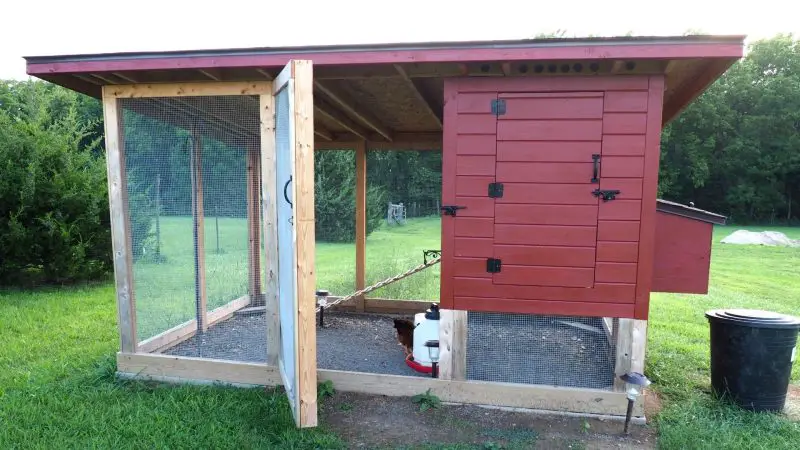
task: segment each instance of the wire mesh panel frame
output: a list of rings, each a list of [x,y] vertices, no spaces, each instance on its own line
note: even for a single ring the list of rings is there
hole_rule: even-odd
[[[187,333],[186,329],[171,329],[161,335],[158,341],[151,343],[150,348],[141,349],[137,339],[136,304],[133,275],[131,228],[130,224],[124,149],[124,141],[122,131],[122,112],[118,99],[133,98],[166,97],[192,97],[234,95],[272,95],[272,82],[212,82],[206,83],[151,84],[109,85],[103,87],[103,100],[109,194],[114,268],[120,335],[120,351],[125,352],[149,351],[168,341],[185,338]]]

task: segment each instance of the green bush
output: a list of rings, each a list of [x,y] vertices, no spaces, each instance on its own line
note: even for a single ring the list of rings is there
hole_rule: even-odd
[[[41,92],[32,89],[30,102],[34,106],[28,111],[0,108],[0,215],[0,285],[16,285],[34,283],[62,283],[97,278],[108,272],[111,266],[111,250],[105,160],[99,156],[99,140],[90,138],[92,124],[82,123],[74,107],[69,109],[57,120],[53,120],[47,105],[41,102]],[[4,104],[0,96],[0,106],[8,106]]]
[[[326,242],[353,242],[355,238],[355,155],[353,151],[323,151],[315,153],[315,194],[316,240]],[[386,208],[384,189],[372,185],[367,191],[367,235],[380,226]]]

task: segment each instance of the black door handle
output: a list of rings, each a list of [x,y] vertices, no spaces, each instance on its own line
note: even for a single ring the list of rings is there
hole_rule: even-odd
[[[599,171],[599,165],[600,155],[598,154],[594,154],[592,155],[593,165],[593,176],[591,180],[592,183],[596,183],[599,182],[599,177],[598,179]]]
[[[291,174],[287,182],[285,183],[283,191],[284,197],[287,203],[289,203],[289,205],[293,207],[293,205],[291,201],[289,200],[287,190],[289,185],[292,181],[292,177]]]

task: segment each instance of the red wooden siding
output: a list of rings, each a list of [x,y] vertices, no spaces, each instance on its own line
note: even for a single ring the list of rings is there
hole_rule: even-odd
[[[652,292],[659,292],[706,294],[708,290],[711,244],[713,228],[712,224],[684,217],[661,212],[656,212],[653,277],[652,282]]]
[[[445,119],[443,181],[443,204],[467,206],[454,217],[443,214],[442,307],[468,310],[646,318],[647,300],[641,294],[641,284],[651,282],[641,267],[652,267],[653,243],[641,229],[654,224],[658,142],[653,130],[660,130],[660,114],[663,79],[659,77],[564,77],[521,79],[461,79],[445,81]],[[596,189],[621,191],[614,200],[603,201],[591,193]],[[486,258],[497,258],[503,262],[499,273],[486,272]],[[502,198],[489,198],[488,187],[491,182],[503,183]],[[506,112],[496,117],[490,111],[494,99],[505,101]],[[594,154],[599,154],[599,183],[592,182]]]

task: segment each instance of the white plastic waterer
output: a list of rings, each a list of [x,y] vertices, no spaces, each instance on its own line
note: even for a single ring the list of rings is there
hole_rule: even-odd
[[[415,362],[426,367],[431,367],[432,363],[429,356],[429,349],[424,345],[426,341],[433,340],[439,341],[439,321],[440,317],[439,306],[433,302],[427,312],[415,314],[415,326],[413,334],[413,350],[412,354]]]

